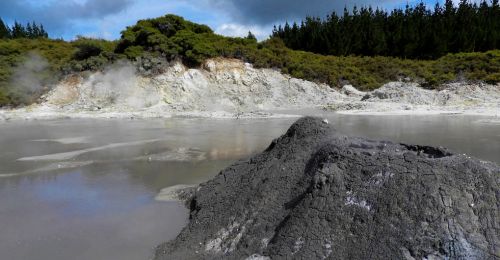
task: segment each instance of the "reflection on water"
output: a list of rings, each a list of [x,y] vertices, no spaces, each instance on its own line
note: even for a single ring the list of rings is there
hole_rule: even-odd
[[[462,153],[482,159],[500,163],[500,125],[498,122],[494,123],[485,123],[484,119],[478,117],[454,115],[420,116],[347,116],[331,117],[331,123],[336,125],[339,130],[349,135],[358,136],[365,136],[376,139],[382,139],[405,143],[447,147],[452,151],[456,153]]]
[[[154,246],[165,240],[175,237],[187,220],[187,210],[177,203],[154,201],[155,197],[162,188],[180,184],[195,184],[207,180],[236,160],[247,157],[266,148],[273,138],[279,137],[295,119],[244,120],[173,119],[152,120],[64,120],[35,122],[10,122],[0,124],[0,225],[0,250],[2,259],[148,259]],[[500,162],[500,125],[483,118],[456,116],[353,116],[329,114],[316,111],[309,113],[326,117],[342,133],[403,142],[446,146],[457,152],[464,153],[484,159]]]
[[[180,184],[195,184],[206,180],[234,161],[260,151],[291,122],[284,120],[255,120],[251,121],[170,119],[166,120],[71,120],[36,122],[13,122],[0,125],[0,168],[0,259],[146,259],[151,255],[153,247],[161,242],[175,237],[187,221],[187,210],[179,203],[155,201],[155,197],[163,187]]]

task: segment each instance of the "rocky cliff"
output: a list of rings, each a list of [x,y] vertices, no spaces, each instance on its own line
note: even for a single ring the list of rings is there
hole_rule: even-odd
[[[422,89],[417,84],[401,82],[391,82],[372,92],[362,92],[348,85],[339,90],[326,85],[293,78],[273,69],[257,69],[242,61],[231,59],[213,59],[205,62],[201,68],[191,69],[186,67],[179,62],[159,65],[153,72],[146,73],[134,65],[127,63],[117,63],[100,72],[88,72],[72,75],[56,85],[36,104],[25,108],[13,110],[0,110],[0,119],[78,117],[159,117],[182,116],[239,117],[243,115],[268,117],[273,110],[299,110],[305,108],[317,108],[352,113],[368,113],[372,112],[387,113],[467,113],[498,116],[500,112],[500,86],[477,83],[457,83],[444,85],[440,91]]]
[[[337,91],[327,86],[292,78],[270,69],[254,69],[250,64],[246,64],[238,60],[226,59],[214,59],[206,62],[202,68],[196,69],[190,69],[178,62],[164,68],[162,72],[152,76],[144,76],[134,73],[135,68],[128,66],[118,66],[111,68],[104,72],[93,74],[85,78],[81,76],[70,77],[59,85],[44,98],[44,105],[55,107],[70,111],[90,110],[95,111],[144,111],[173,113],[186,112],[223,111],[231,113],[290,108],[312,107],[333,102],[341,96]]]
[[[403,144],[348,137],[338,134],[332,126],[317,118],[303,118],[298,121],[281,137],[277,139],[262,153],[252,158],[238,162],[224,170],[215,178],[199,187],[190,203],[190,223],[175,240],[157,247],[156,259],[500,259],[500,169],[498,165],[451,152],[443,148]]]

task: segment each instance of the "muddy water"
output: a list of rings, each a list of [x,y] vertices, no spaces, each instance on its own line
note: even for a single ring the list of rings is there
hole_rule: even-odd
[[[158,202],[153,199],[162,188],[178,184],[193,184],[205,181],[239,158],[244,158],[265,148],[271,140],[284,132],[295,119],[248,120],[177,119],[152,120],[71,120],[16,122],[0,123],[0,259],[149,259],[153,247],[161,242],[175,237],[187,220],[187,211],[179,203]],[[343,133],[415,143],[447,146],[456,151],[500,163],[500,125],[498,121],[475,117],[453,116],[355,116],[322,114]],[[309,112],[318,116],[321,112]]]

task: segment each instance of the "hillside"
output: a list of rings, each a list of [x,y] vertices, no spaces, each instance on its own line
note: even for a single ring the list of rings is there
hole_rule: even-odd
[[[450,54],[435,60],[413,60],[387,57],[327,56],[301,51],[295,51],[286,47],[282,40],[275,37],[260,43],[251,38],[234,38],[217,35],[207,26],[193,23],[174,15],[167,15],[156,19],[142,20],[123,31],[121,39],[116,42],[95,39],[81,38],[71,42],[43,39],[24,39],[0,40],[0,106],[18,106],[36,102],[39,96],[51,89],[54,83],[67,76],[75,73],[84,76],[89,72],[104,71],[112,64],[125,60],[131,61],[142,75],[154,75],[162,72],[174,61],[180,61],[189,68],[198,67],[208,59],[218,57],[239,59],[252,64],[256,68],[274,68],[293,77],[326,84],[337,88],[349,83],[362,90],[372,90],[392,81],[406,80],[419,83],[426,88],[437,88],[445,82],[470,80],[495,84],[500,81],[500,51],[496,50],[479,53],[468,53]]]

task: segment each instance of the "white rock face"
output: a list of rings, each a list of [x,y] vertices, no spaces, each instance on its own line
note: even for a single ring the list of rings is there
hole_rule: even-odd
[[[135,111],[149,109],[160,106],[163,112],[208,111],[245,112],[251,111],[309,107],[323,105],[333,102],[342,97],[337,91],[327,86],[292,78],[270,69],[255,69],[250,65],[237,60],[216,59],[207,61],[201,69],[189,69],[178,63],[168,69],[163,73],[154,77],[143,77],[135,74],[132,66],[127,66],[110,69],[103,73],[99,72],[91,75],[87,78],[76,76],[71,77],[57,85],[45,98],[43,105],[50,105],[64,110],[93,111],[97,110],[112,111]]]
[[[469,83],[457,83],[445,84],[441,86],[441,90],[429,90],[421,88],[417,83],[391,82],[371,92],[366,93],[361,100],[362,101],[334,103],[333,108],[342,111],[342,113],[389,114],[430,113],[430,114],[443,113],[472,114],[492,116],[500,116],[500,85],[491,85],[480,83],[473,84]]]
[[[363,96],[367,93],[362,91],[357,90],[354,86],[350,85],[346,85],[342,87],[342,93],[349,96]]]
[[[374,102],[386,101],[396,103],[401,103],[415,105],[428,105],[441,106],[464,105],[468,104],[473,105],[496,103],[500,102],[500,87],[498,86],[479,83],[475,84],[455,83],[443,85],[443,90],[439,91],[423,89],[415,83],[391,82],[367,94],[363,100]]]
[[[42,98],[42,103],[15,110],[0,110],[0,120],[17,119],[36,119],[70,117],[165,117],[176,116],[229,118],[240,117],[262,117],[285,116],[273,114],[269,111],[288,110],[296,110],[304,108],[327,108],[343,113],[383,113],[407,114],[412,113],[467,113],[498,116],[500,112],[500,86],[496,85],[458,83],[444,85],[440,91],[422,89],[417,83],[391,82],[372,92],[363,92],[350,85],[345,86],[339,91],[324,84],[319,84],[294,78],[271,69],[255,69],[249,64],[238,60],[221,58],[209,60],[199,69],[190,69],[178,62],[164,69],[164,73],[154,76],[141,76],[131,64],[116,64],[101,72],[69,76],[58,84]]]

